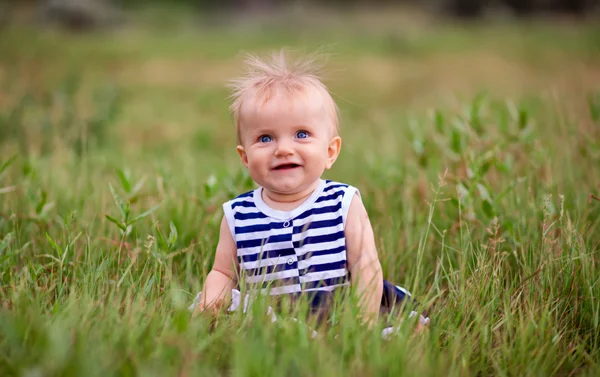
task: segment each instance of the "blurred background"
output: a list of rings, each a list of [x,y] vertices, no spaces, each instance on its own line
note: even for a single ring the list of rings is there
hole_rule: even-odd
[[[559,128],[548,128],[548,122],[567,124],[561,132],[578,131],[584,149],[596,147],[583,142],[598,134],[588,115],[596,112],[600,82],[600,0],[319,0],[178,0],[165,1],[119,0],[66,0],[4,1],[0,6],[0,148],[5,158],[15,153],[39,158],[53,168],[83,156],[90,159],[90,166],[104,166],[95,173],[112,175],[112,169],[128,166],[141,172],[177,166],[192,169],[200,183],[212,174],[239,169],[228,101],[227,81],[241,73],[242,52],[262,53],[287,47],[299,53],[323,52],[329,57],[324,78],[340,107],[346,147],[332,174],[347,179],[364,179],[364,174],[354,169],[357,161],[367,161],[374,175],[393,170],[389,165],[415,157],[412,176],[423,175],[434,181],[448,160],[433,155],[436,142],[426,142],[437,111],[460,119],[491,110],[497,100],[509,115],[490,114],[484,129],[497,129],[509,118],[519,117],[519,110],[538,116],[538,131],[550,134],[560,143]],[[439,126],[445,132],[463,128],[463,119]],[[430,165],[422,165],[427,155]]]
[[[101,27],[110,27],[122,21],[123,11],[159,6],[164,7],[166,12],[168,8],[187,7],[199,16],[221,14],[253,14],[287,10],[296,12],[301,8],[325,8],[332,12],[353,10],[369,8],[373,9],[385,7],[411,7],[426,13],[470,19],[501,15],[516,17],[526,17],[552,14],[573,15],[585,17],[598,12],[599,0],[36,0],[3,0],[3,23],[8,22],[14,14],[23,11],[35,12],[39,22],[52,22],[71,29],[85,29]]]
[[[565,132],[582,128],[583,139],[596,134],[592,123],[578,121],[595,109],[600,85],[600,0],[321,0],[179,0],[163,1],[121,0],[42,0],[34,1],[3,1],[0,8],[0,144],[5,156],[19,152],[24,155],[46,157],[50,167],[79,156],[103,159],[99,166],[131,166],[140,171],[154,171],[157,164],[190,167],[202,181],[219,169],[239,169],[234,147],[235,137],[228,111],[227,81],[241,73],[242,52],[262,53],[288,47],[300,53],[324,52],[328,58],[325,79],[342,111],[342,129],[347,141],[344,154],[333,174],[363,176],[354,169],[357,159],[371,161],[378,171],[383,169],[382,159],[394,163],[412,153],[419,161],[432,151],[420,145],[433,121],[432,112],[448,112],[458,117],[473,111],[485,112],[493,101],[503,102],[513,118],[521,105],[548,118],[552,108],[552,123],[567,113],[575,125],[564,128]],[[434,180],[446,161],[431,158],[435,165],[415,166],[414,170]],[[502,116],[492,115],[486,127],[496,127],[504,121]],[[365,151],[363,147],[371,144],[378,147]],[[446,131],[462,126],[448,124]]]
[[[358,131],[362,138],[374,129],[390,130],[390,123],[406,123],[398,118],[410,112],[423,115],[431,108],[459,110],[481,93],[489,93],[497,100],[556,100],[572,113],[588,112],[588,96],[599,88],[600,0],[169,0],[45,0],[29,1],[5,0],[0,3],[0,109],[5,114],[0,137],[4,149],[44,155],[62,143],[71,142],[88,151],[94,146],[109,145],[118,156],[150,147],[174,153],[172,146],[179,143],[211,152],[207,158],[234,163],[220,148],[234,142],[227,106],[226,81],[240,73],[242,52],[260,53],[287,47],[303,52],[323,51],[330,56],[325,80],[335,94],[345,118],[353,122],[348,132]]]

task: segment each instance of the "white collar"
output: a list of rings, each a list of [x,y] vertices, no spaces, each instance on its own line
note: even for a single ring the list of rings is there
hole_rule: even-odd
[[[253,195],[254,203],[259,210],[269,217],[281,220],[290,220],[304,212],[310,206],[314,203],[323,191],[326,184],[326,180],[320,179],[319,183],[311,195],[298,206],[290,211],[284,211],[273,209],[266,204],[262,198],[263,187],[262,186],[253,191]]]

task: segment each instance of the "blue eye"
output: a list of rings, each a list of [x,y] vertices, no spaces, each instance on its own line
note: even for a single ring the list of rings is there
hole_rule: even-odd
[[[268,135],[263,135],[259,137],[259,141],[263,143],[267,143],[273,140],[272,139],[269,135]]]
[[[298,131],[296,135],[297,138],[302,139],[308,138],[308,132],[304,131]]]

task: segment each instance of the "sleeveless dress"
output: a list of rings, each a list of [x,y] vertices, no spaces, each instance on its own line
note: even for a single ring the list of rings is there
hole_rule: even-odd
[[[285,295],[292,298],[307,294],[310,305],[315,309],[327,307],[334,293],[343,290],[350,285],[350,275],[348,270],[344,229],[349,208],[354,195],[360,195],[356,188],[346,184],[329,180],[320,180],[319,184],[312,194],[298,207],[290,211],[281,211],[270,208],[262,199],[262,188],[247,192],[223,204],[224,215],[237,247],[237,257],[240,268],[240,283],[245,284],[247,289],[260,290],[274,296]],[[410,299],[410,293],[401,287],[384,280],[381,307],[382,313]],[[420,313],[427,319],[427,313]]]

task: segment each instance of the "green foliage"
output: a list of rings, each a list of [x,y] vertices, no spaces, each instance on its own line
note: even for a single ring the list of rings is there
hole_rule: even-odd
[[[133,229],[133,225],[142,219],[150,215],[158,209],[158,205],[151,208],[139,214],[132,217],[131,208],[131,204],[133,200],[137,199],[137,194],[140,190],[144,182],[144,179],[140,180],[132,189],[129,174],[119,169],[117,171],[123,188],[128,195],[127,200],[118,195],[113,186],[109,184],[110,191],[117,207],[119,209],[121,216],[120,220],[112,216],[105,214],[106,219],[115,224],[119,228],[120,232],[123,237],[130,235]]]
[[[248,173],[240,165],[235,150],[235,131],[228,114],[221,82],[213,76],[235,74],[226,68],[238,51],[305,42],[300,37],[255,30],[242,36],[163,35],[146,31],[108,40],[106,36],[32,35],[17,48],[0,43],[0,68],[26,67],[35,55],[40,78],[32,83],[24,73],[0,78],[8,89],[0,98],[0,375],[106,376],[111,375],[271,375],[294,376],[434,375],[453,376],[510,375],[597,375],[600,371],[600,186],[599,104],[597,92],[583,93],[583,99],[558,92],[559,102],[538,93],[503,97],[479,83],[452,108],[437,103],[428,111],[386,86],[375,67],[358,67],[382,87],[356,77],[331,85],[341,97],[343,151],[327,177],[357,185],[370,216],[385,277],[411,291],[428,309],[432,320],[429,330],[415,338],[406,312],[385,319],[400,325],[398,333],[388,341],[380,338],[382,323],[370,330],[358,326],[354,302],[338,303],[329,322],[319,327],[307,316],[303,303],[280,314],[275,325],[264,315],[269,299],[258,298],[249,315],[226,313],[213,322],[202,315],[191,320],[188,309],[212,265],[222,214],[220,203],[255,187]],[[380,45],[381,40],[353,32],[331,34],[340,39],[341,65],[381,62],[383,67],[401,65],[402,57]],[[480,44],[486,38],[483,31],[469,35],[433,32],[429,39],[410,41],[425,62],[429,49],[446,51],[447,42]],[[430,96],[430,82],[418,81],[415,89],[402,80],[402,91]],[[533,29],[515,39],[532,49],[540,48]],[[114,75],[114,68],[128,65],[135,67],[128,75]],[[562,48],[578,41],[576,35],[555,41]],[[308,46],[321,43],[326,33],[308,39]],[[178,67],[186,58],[195,61],[187,71]],[[562,101],[579,101],[576,106],[561,108]],[[69,65],[54,56],[70,56]],[[564,59],[578,56],[571,50]]]
[[[55,89],[40,96],[26,92],[13,104],[4,109],[0,108],[0,146],[5,148],[9,144],[14,142],[18,144],[20,153],[24,155],[32,153],[43,155],[48,155],[62,148],[68,148],[80,156],[90,149],[104,147],[109,133],[109,127],[117,121],[122,101],[122,96],[118,89],[110,85],[105,85],[95,88],[91,98],[81,101],[78,97],[80,91],[81,79],[75,75],[71,75],[62,81]],[[88,107],[87,103],[80,103],[89,101],[94,104],[94,113],[87,113],[78,109]]]

